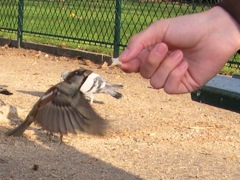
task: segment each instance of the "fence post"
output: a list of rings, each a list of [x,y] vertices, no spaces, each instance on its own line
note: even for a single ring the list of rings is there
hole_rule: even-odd
[[[113,57],[118,57],[119,55],[119,49],[120,39],[121,23],[121,16],[122,4],[122,0],[116,0],[115,13],[115,19],[114,34],[114,46]]]
[[[23,26],[23,22],[24,6],[24,0],[19,0],[18,3],[18,20],[17,35],[17,44],[18,48],[22,47],[22,40]]]

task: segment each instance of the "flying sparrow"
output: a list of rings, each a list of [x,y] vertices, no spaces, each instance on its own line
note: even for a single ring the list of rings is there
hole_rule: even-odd
[[[59,83],[52,87],[43,94],[33,107],[26,118],[19,126],[14,129],[7,132],[7,135],[12,136],[21,136],[26,129],[34,122],[40,125],[44,129],[51,133],[60,133],[60,137],[61,143],[63,135],[70,133],[76,134],[79,130],[80,131],[91,134],[99,135],[103,134],[107,126],[107,122],[98,115],[93,109],[81,91],[79,90],[86,80],[92,73],[92,71],[85,69],[78,69],[68,74],[65,80]]]

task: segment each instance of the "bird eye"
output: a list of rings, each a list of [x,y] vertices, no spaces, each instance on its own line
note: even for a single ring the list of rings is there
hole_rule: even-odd
[[[80,69],[76,71],[75,74],[76,75],[81,76],[87,71],[84,69]]]

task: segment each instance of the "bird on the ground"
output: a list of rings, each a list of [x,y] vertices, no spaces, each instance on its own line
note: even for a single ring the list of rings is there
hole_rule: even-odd
[[[4,85],[0,85],[0,93],[6,95],[12,95],[12,93],[5,88],[8,87]]]
[[[118,92],[116,91],[124,86],[122,85],[116,84],[112,84],[108,82],[101,76],[100,75],[93,72],[91,72],[85,81],[80,88],[80,91],[86,96],[90,98],[90,102],[92,105],[94,98],[94,94],[100,93],[104,93],[110,95],[115,98],[119,100],[122,96],[122,94]],[[65,81],[71,73],[71,71],[64,71],[61,75],[61,80]]]
[[[96,113],[86,99],[82,92],[78,91],[81,87],[92,72],[92,71],[85,69],[78,69],[71,72],[65,80],[59,83],[52,87],[43,94],[33,107],[24,121],[18,126],[14,129],[6,133],[7,135],[12,136],[21,136],[23,133],[33,122],[39,125],[45,130],[51,133],[60,133],[60,137],[61,143],[63,135],[70,133],[76,134],[79,131],[95,135],[103,135],[104,131],[105,131],[107,126],[107,122]]]

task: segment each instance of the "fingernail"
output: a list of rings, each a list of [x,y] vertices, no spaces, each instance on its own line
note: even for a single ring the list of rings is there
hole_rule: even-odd
[[[157,53],[161,54],[166,52],[167,50],[167,49],[165,45],[161,43],[162,44],[158,44],[156,48]]]
[[[182,69],[187,69],[188,67],[188,63],[185,61],[183,61],[180,65],[179,67]]]
[[[175,59],[178,59],[181,55],[182,57],[182,52],[179,50],[174,51],[172,54],[171,52],[171,56]]]

